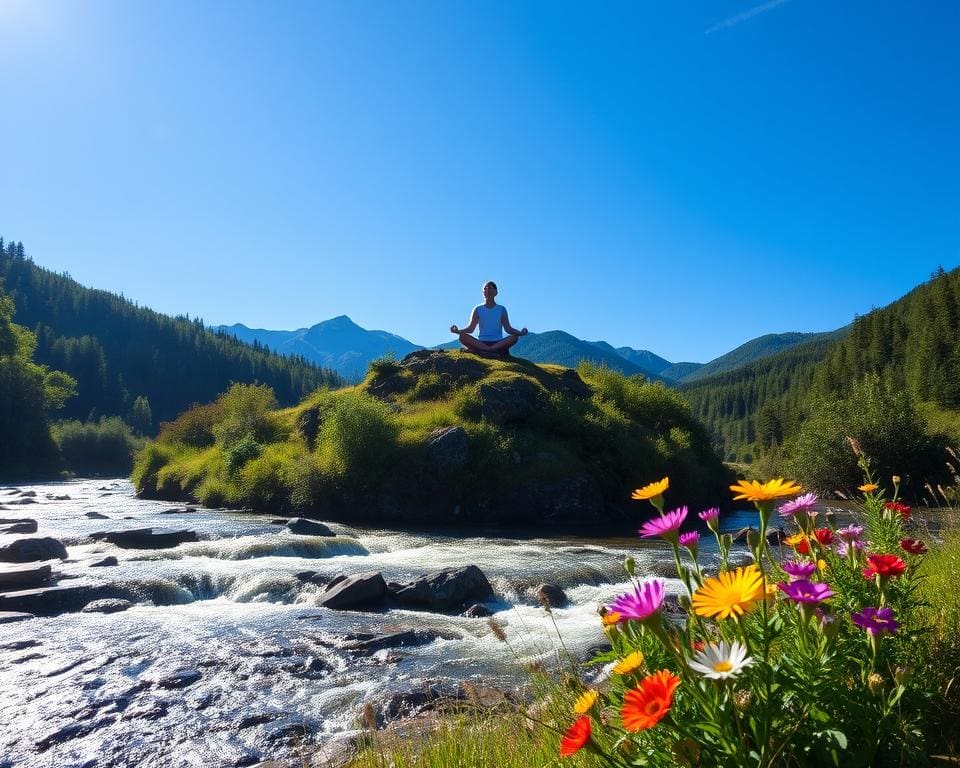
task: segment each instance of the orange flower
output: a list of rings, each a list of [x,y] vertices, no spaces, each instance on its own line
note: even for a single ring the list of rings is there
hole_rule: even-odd
[[[639,685],[626,693],[621,712],[624,728],[628,731],[637,732],[652,728],[670,711],[675,691],[680,684],[680,678],[674,675],[668,670],[661,670],[644,678]]]
[[[858,490],[865,493],[869,493],[877,490],[879,486],[873,483],[868,483],[858,487]]]
[[[601,621],[604,627],[612,626],[618,624],[622,618],[621,614],[615,611],[608,611],[601,616]]]
[[[651,483],[643,487],[633,491],[631,498],[635,500],[649,500],[661,496],[669,488],[669,478],[665,477],[659,481]]]
[[[733,572],[721,572],[717,578],[707,578],[692,596],[692,605],[696,614],[707,618],[726,619],[732,616],[740,616],[754,609],[757,602],[764,598],[763,575],[756,565],[750,564]]]
[[[798,533],[788,537],[782,541],[783,543],[794,548],[798,554],[805,555],[810,552],[810,546],[807,537],[803,534]]]
[[[560,742],[560,755],[565,757],[572,755],[579,751],[589,741],[591,734],[591,724],[589,716],[584,715],[578,718],[565,733]]]
[[[735,493],[734,500],[744,500],[759,503],[796,495],[803,491],[801,487],[792,481],[788,481],[778,478],[761,484],[760,482],[741,480],[735,485],[730,486],[730,490]]]

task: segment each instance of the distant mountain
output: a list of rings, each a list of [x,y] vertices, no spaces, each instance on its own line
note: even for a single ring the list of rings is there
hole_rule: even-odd
[[[381,330],[365,330],[344,314],[312,326],[291,331],[279,331],[249,328],[242,324],[220,326],[215,329],[249,343],[257,342],[276,352],[287,355],[296,355],[323,367],[332,369],[345,378],[357,380],[364,376],[371,361],[389,354],[399,359],[410,352],[423,348],[395,335]]]
[[[541,333],[531,333],[519,339],[518,343],[511,349],[513,355],[538,363],[550,363],[574,368],[583,360],[603,365],[626,375],[642,374],[648,378],[660,380],[658,375],[637,365],[621,355],[610,345],[605,342],[590,342],[582,340],[564,331],[554,330]],[[460,348],[459,342],[453,341],[439,346],[448,349]]]
[[[670,380],[677,381],[682,381],[704,365],[702,363],[690,362],[680,362],[672,365],[660,372],[660,375]]]
[[[685,376],[678,378],[684,383],[691,383],[714,375],[731,371],[758,360],[775,355],[804,343],[820,340],[830,340],[839,338],[837,331],[822,333],[807,333],[791,332],[765,335],[746,342],[733,350],[693,370]]]
[[[617,354],[640,368],[645,372],[655,375],[663,375],[663,371],[673,365],[669,361],[647,350],[639,350],[628,347],[615,348],[603,340],[594,342],[588,342],[608,352]]]

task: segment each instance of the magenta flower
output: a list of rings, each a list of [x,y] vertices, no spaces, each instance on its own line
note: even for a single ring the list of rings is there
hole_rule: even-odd
[[[644,523],[638,532],[642,537],[650,538],[659,536],[675,544],[678,540],[678,532],[688,513],[688,508],[685,506],[666,513]]]
[[[875,637],[885,633],[894,634],[899,626],[894,617],[894,612],[892,608],[888,607],[877,608],[868,606],[859,612],[854,612],[850,615],[853,622]]]
[[[789,518],[800,512],[809,512],[818,502],[818,497],[813,493],[807,493],[787,502],[778,508],[782,517]]]
[[[836,550],[839,556],[846,558],[846,557],[851,554],[851,549],[854,554],[864,551],[865,545],[863,541],[856,539],[849,541],[841,540],[837,542]]]
[[[681,534],[679,538],[679,544],[691,550],[695,550],[698,548],[700,536],[697,531],[692,531]]]
[[[834,593],[827,584],[818,582],[811,582],[805,579],[800,579],[787,583],[777,583],[778,588],[782,591],[792,600],[798,603],[811,604],[816,604],[833,596]]]
[[[636,586],[633,593],[627,593],[618,597],[608,606],[608,610],[619,614],[622,620],[642,620],[647,618],[658,611],[662,604],[665,596],[665,583],[659,579],[649,579]]]
[[[844,541],[849,542],[861,540],[864,530],[863,526],[851,525],[836,530],[836,535]]]
[[[781,564],[782,569],[789,575],[791,581],[804,580],[808,580],[817,568],[816,563],[810,561],[804,562],[786,561]]]
[[[720,512],[719,508],[715,507],[701,511],[698,516],[701,520],[708,523],[712,521],[716,521],[719,517]]]

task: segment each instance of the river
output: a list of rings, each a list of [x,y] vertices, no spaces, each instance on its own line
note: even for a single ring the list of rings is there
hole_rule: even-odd
[[[671,574],[673,557],[663,543],[624,538],[520,536],[411,532],[330,523],[336,537],[296,536],[264,515],[181,507],[171,515],[169,503],[137,499],[129,481],[100,479],[0,488],[0,517],[36,519],[40,536],[53,536],[68,546],[69,560],[54,565],[61,585],[110,584],[142,596],[129,610],[109,614],[74,612],[0,625],[0,768],[105,768],[115,766],[239,766],[269,759],[298,762],[305,745],[339,745],[358,731],[363,704],[380,705],[394,694],[433,689],[453,690],[463,680],[507,691],[521,689],[527,680],[523,664],[536,660],[555,665],[559,640],[572,655],[586,658],[603,640],[596,608],[627,589],[622,563],[627,554],[636,558],[639,573]],[[483,569],[498,596],[487,604],[507,634],[507,645],[497,639],[486,619],[395,609],[387,611],[336,611],[316,606],[323,587],[296,576],[306,570],[318,572],[318,581],[377,569],[387,580],[404,581],[444,567],[470,565]],[[90,539],[92,532],[147,527],[190,528],[201,540],[164,550],[129,550]],[[411,629],[436,631],[436,638],[415,647],[385,648],[364,654],[350,650],[354,633],[378,635]],[[548,614],[533,594],[543,581],[561,585],[571,603]],[[736,528],[753,519],[748,512],[725,519],[725,527]],[[108,554],[119,559],[115,567],[89,567]],[[709,568],[717,555],[708,541],[703,555]],[[668,578],[668,591],[677,593],[679,581]]]

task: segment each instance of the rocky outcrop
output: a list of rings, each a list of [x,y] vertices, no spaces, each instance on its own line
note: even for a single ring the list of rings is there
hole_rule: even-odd
[[[479,384],[477,391],[480,401],[480,412],[483,420],[496,425],[505,425],[528,421],[537,409],[541,389],[529,379],[518,377],[510,380]]]
[[[437,466],[447,469],[461,469],[468,463],[470,452],[470,437],[464,428],[459,426],[452,426],[437,429],[429,434],[426,441],[427,448],[433,461]]]
[[[548,608],[560,608],[565,607],[568,603],[568,599],[562,588],[555,584],[546,583],[538,586],[534,591],[535,595],[542,605]]]
[[[332,581],[325,592],[317,599],[318,605],[337,610],[345,610],[352,609],[358,606],[381,602],[387,594],[387,586],[380,572],[374,571],[346,577],[341,580]]]
[[[38,529],[38,525],[35,519],[21,519],[4,524],[0,524],[0,535],[19,534],[25,534],[36,533]]]
[[[406,584],[399,585],[391,590],[393,598],[399,605],[435,611],[446,611],[468,604],[489,599],[495,595],[486,575],[475,564],[461,568],[449,568],[428,574]]]
[[[60,541],[51,537],[35,537],[18,539],[8,544],[0,545],[0,562],[23,563],[56,559],[66,560],[68,556],[66,548]]]
[[[35,587],[45,584],[50,581],[52,574],[51,565],[45,563],[36,564],[9,566],[0,566],[0,591],[16,590]]]
[[[154,528],[141,528],[111,532],[99,532],[91,534],[91,538],[95,540],[104,540],[121,548],[132,549],[163,549],[177,546],[182,543],[199,541],[195,531],[189,530],[173,530]]]
[[[322,523],[316,521],[297,517],[286,522],[286,526],[290,532],[298,535],[319,536],[324,536],[331,537],[336,535],[331,529]]]

